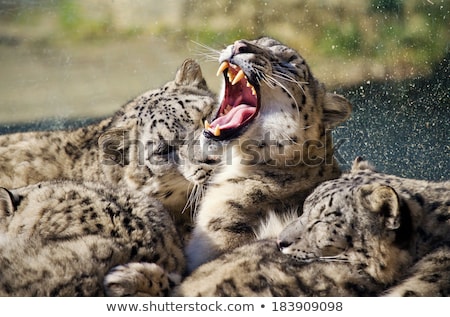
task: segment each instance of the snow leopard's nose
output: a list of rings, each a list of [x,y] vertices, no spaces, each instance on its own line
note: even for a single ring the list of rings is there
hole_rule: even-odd
[[[239,54],[243,53],[247,53],[249,52],[249,48],[248,44],[245,41],[241,40],[237,40],[239,41],[235,41],[233,45],[232,54],[233,56]]]

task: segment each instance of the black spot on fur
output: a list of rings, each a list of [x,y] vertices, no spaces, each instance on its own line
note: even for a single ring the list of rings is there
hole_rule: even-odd
[[[223,218],[213,218],[213,219],[209,221],[208,225],[208,229],[212,231],[218,231],[222,229],[223,225]]]
[[[134,245],[131,249],[130,256],[131,258],[137,255],[138,251],[138,248],[135,246]]]
[[[82,205],[88,205],[92,204],[92,202],[90,198],[89,197],[85,197],[81,202]]]
[[[259,203],[265,200],[266,199],[266,195],[259,189],[257,189],[255,190],[249,194],[249,198],[251,199],[252,203]]]
[[[324,176],[324,172],[323,167],[321,167],[318,172],[318,176],[321,178],[325,177]]]
[[[112,238],[118,238],[119,236],[118,232],[114,229],[115,230],[111,230],[110,235]]]
[[[253,281],[247,284],[248,287],[253,291],[259,293],[270,287],[270,283],[269,282],[265,276],[261,274],[259,274]]]
[[[408,290],[404,292],[403,297],[417,297],[418,295],[417,293],[411,290]]]
[[[76,160],[80,158],[82,154],[82,151],[75,145],[71,143],[67,143],[64,149],[67,155]]]
[[[420,280],[430,283],[436,283],[440,281],[443,278],[441,274],[437,272],[432,274],[426,275],[421,277]]]
[[[365,285],[350,282],[346,282],[348,283],[345,283],[344,288],[348,290],[352,293],[356,295],[362,295],[366,294],[366,290],[364,286]]]
[[[440,222],[448,222],[446,221],[450,220],[450,214],[441,214],[437,216],[437,220]]]
[[[304,105],[306,104],[306,95],[302,94],[301,100],[301,104]]]
[[[233,279],[230,279],[232,278],[224,280],[221,284],[217,286],[215,294],[217,296],[229,296],[238,295],[237,292],[237,288],[235,283]]]
[[[245,233],[253,233],[253,229],[248,224],[240,222],[225,226],[223,229],[229,232],[240,234]]]
[[[436,210],[437,209],[442,206],[442,203],[440,202],[430,202],[429,204],[429,208],[428,208],[430,212],[432,212]]]
[[[349,247],[353,247],[353,240],[352,236],[348,235],[345,236],[346,240],[346,241]]]
[[[229,206],[235,209],[239,209],[240,210],[244,209],[243,205],[235,201],[231,200],[230,200],[226,202]]]
[[[420,205],[422,208],[424,205],[424,200],[423,196],[417,193],[417,195],[416,193],[413,197]]]
[[[150,261],[148,262],[152,262],[155,263],[159,262],[161,257],[160,256],[158,253],[154,253],[156,254],[152,255],[152,257]]]
[[[236,177],[238,178],[233,178],[227,179],[227,182],[233,183],[237,184],[238,183],[244,182],[247,178],[243,177]]]

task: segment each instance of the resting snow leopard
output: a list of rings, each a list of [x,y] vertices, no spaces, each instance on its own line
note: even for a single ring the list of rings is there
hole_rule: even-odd
[[[344,97],[326,92],[325,87],[315,79],[305,61],[297,52],[273,39],[265,37],[254,41],[240,40],[229,46],[221,54],[218,75],[223,74],[225,83],[221,104],[215,119],[210,123],[206,120],[204,132],[199,139],[202,148],[209,156],[222,155],[221,166],[215,169],[197,214],[193,236],[186,249],[189,271],[222,253],[254,239],[253,233],[268,210],[275,209],[281,211],[291,204],[298,204],[319,182],[340,176],[340,172],[333,155],[331,129],[346,120],[351,112],[351,105]]]
[[[278,240],[263,240],[238,248],[199,268],[186,278],[176,292],[178,296],[371,296],[379,295],[392,296],[450,296],[450,182],[435,182],[407,179],[375,172],[368,162],[357,157],[350,173],[319,185],[304,203],[303,214],[284,228],[279,235]]]
[[[356,158],[351,174],[337,180],[328,182],[318,187],[312,196],[308,198],[308,202],[315,209],[308,216],[315,212],[319,221],[314,224],[311,220],[302,223],[300,219],[289,226],[281,233],[280,237],[283,253],[292,255],[299,259],[322,256],[334,257],[338,260],[347,260],[353,262],[361,261],[367,257],[372,257],[378,260],[366,266],[372,275],[387,281],[401,279],[401,283],[386,292],[393,295],[449,296],[450,289],[450,182],[432,182],[421,180],[407,179],[375,172],[372,166],[360,158]],[[301,237],[300,232],[308,231],[308,238]],[[403,265],[414,264],[409,270],[405,270]],[[348,225],[340,226],[338,220]],[[354,239],[355,231],[358,235],[358,240]],[[329,227],[328,223],[335,224]]]
[[[191,162],[180,165],[178,151],[180,146],[195,133],[200,133],[204,122],[217,103],[214,95],[208,88],[199,66],[195,61],[188,59],[182,65],[176,74],[175,79],[158,89],[147,91],[125,105],[111,117],[95,124],[72,131],[27,132],[0,136],[0,187],[13,188],[48,180],[61,179],[88,180],[107,183],[138,190],[157,198],[174,214],[180,226],[190,223],[189,212],[181,213],[185,206],[192,184],[186,179],[196,183],[196,174],[192,175],[190,170],[186,170]],[[199,163],[200,178],[210,171],[210,165]]]
[[[0,296],[54,296],[149,295],[158,296],[167,295],[172,282],[176,283],[184,272],[185,264],[182,246],[170,215],[159,202],[144,193],[118,188],[113,188],[89,182],[81,183],[70,181],[50,181],[12,190],[0,189]]]

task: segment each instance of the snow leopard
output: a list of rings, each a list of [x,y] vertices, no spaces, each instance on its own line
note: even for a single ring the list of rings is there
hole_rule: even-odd
[[[302,215],[298,217],[296,212],[291,212],[282,217],[273,213],[262,227],[267,230],[258,233],[259,240],[235,249],[200,267],[184,280],[175,292],[175,296],[450,296],[450,181],[436,182],[404,178],[377,172],[370,163],[359,157],[354,162],[352,170],[339,178],[322,183],[307,198],[302,209]]]
[[[254,232],[270,209],[282,213],[291,205],[299,205],[315,186],[326,180],[339,177],[340,169],[333,155],[332,129],[346,120],[350,115],[352,106],[343,96],[327,92],[324,85],[315,78],[303,57],[293,49],[272,38],[264,37],[256,40],[238,40],[220,52],[218,75],[224,77],[225,84],[220,99],[220,105],[212,121],[205,120],[204,132],[198,137],[204,159],[220,157],[220,164],[214,170],[195,216],[195,228],[186,249],[189,271],[225,252],[255,239]]]
[[[0,296],[137,296],[143,294],[153,296],[167,296],[173,284],[178,283],[185,270],[185,262],[181,240],[170,215],[160,202],[144,193],[90,182],[62,181],[49,181],[10,190],[0,187]]]
[[[160,200],[173,215],[181,232],[189,231],[191,226],[191,214],[184,211],[191,190],[196,182],[203,183],[205,175],[211,172],[211,165],[198,161],[180,161],[179,152],[180,146],[201,132],[204,122],[217,104],[215,95],[208,87],[198,63],[191,59],[186,59],[175,75],[175,79],[158,88],[143,93],[126,104],[113,115],[97,123],[74,130],[25,132],[0,136],[0,186],[14,188],[51,180],[70,180],[93,181],[140,191]],[[191,172],[196,168],[203,172],[197,174]]]

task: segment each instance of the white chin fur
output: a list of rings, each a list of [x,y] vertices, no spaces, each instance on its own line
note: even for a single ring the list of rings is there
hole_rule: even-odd
[[[269,212],[266,218],[262,220],[260,225],[255,232],[256,237],[258,240],[267,239],[276,239],[284,228],[293,221],[299,217],[297,209],[293,209],[283,214],[278,214],[272,211]]]

